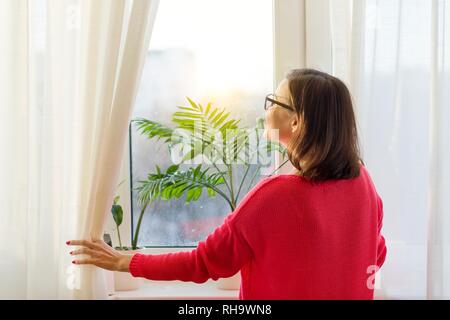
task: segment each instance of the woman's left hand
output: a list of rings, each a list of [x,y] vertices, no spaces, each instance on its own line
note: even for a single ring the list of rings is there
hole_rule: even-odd
[[[79,265],[94,265],[101,268],[112,271],[116,271],[129,272],[129,265],[132,258],[132,255],[123,254],[109,246],[104,241],[98,240],[89,241],[87,240],[71,240],[66,242],[67,245],[74,246],[79,246],[82,247],[69,253],[74,256],[79,255],[86,255],[90,257],[82,259],[74,260],[73,263]]]

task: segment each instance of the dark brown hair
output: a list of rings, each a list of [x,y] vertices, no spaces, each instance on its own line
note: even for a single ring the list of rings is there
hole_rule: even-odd
[[[297,69],[291,71],[287,76],[292,103],[299,120],[299,128],[295,133],[288,147],[288,155],[291,162],[302,176],[312,181],[322,181],[334,179],[350,179],[359,176],[361,160],[360,156],[356,123],[351,95],[345,84],[337,78],[328,74],[313,69]]]

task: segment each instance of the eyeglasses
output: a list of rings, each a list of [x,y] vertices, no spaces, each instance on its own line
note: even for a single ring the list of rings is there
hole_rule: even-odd
[[[266,111],[270,108],[274,106],[274,104],[275,104],[291,111],[296,111],[292,107],[288,105],[281,102],[277,101],[275,96],[274,94],[270,94],[266,96],[265,101],[264,108]]]

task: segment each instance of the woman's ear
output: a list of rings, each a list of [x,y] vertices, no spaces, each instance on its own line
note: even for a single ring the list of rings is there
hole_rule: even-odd
[[[299,125],[299,120],[297,115],[294,115],[291,120],[291,128],[292,132],[296,132],[298,130],[300,123]]]

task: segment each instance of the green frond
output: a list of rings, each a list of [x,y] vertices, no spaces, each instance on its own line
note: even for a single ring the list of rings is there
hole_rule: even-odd
[[[156,138],[159,140],[163,140],[167,143],[171,142],[172,144],[178,142],[181,137],[177,134],[175,130],[167,126],[157,122],[142,118],[139,118],[132,121],[136,126],[138,130],[142,135],[146,136],[150,139]]]
[[[214,108],[210,102],[204,109],[201,104],[195,103],[192,99],[187,98],[189,105],[185,106],[179,106],[178,111],[174,113],[172,119],[178,129],[186,130],[190,135],[190,142],[188,138],[182,143],[184,156],[183,161],[193,160],[197,155],[203,155],[212,162],[221,161],[229,164],[227,155],[225,155],[228,142],[224,140],[229,138],[230,134],[233,135],[235,131],[239,130],[238,124],[240,123],[240,120],[232,119],[229,112],[224,109]]]
[[[178,106],[179,111],[175,112],[172,119],[175,124],[179,127],[193,131],[199,128],[204,133],[214,134],[217,130],[224,135],[226,130],[233,130],[238,128],[239,120],[231,119],[230,116],[230,112],[226,112],[226,110],[213,107],[210,102],[204,109],[200,104],[195,103],[192,99],[188,98],[189,106]]]
[[[178,165],[171,165],[164,173],[157,169],[156,172],[148,174],[147,180],[139,182],[137,187],[139,203],[143,204],[157,200],[164,200],[177,199],[186,194],[186,203],[193,201],[197,201],[201,196],[203,189],[207,189],[208,195],[213,196],[218,193],[223,196],[227,196],[217,187],[225,183],[223,176],[223,172],[219,172],[209,173],[210,168],[203,169],[201,165],[182,171]]]

